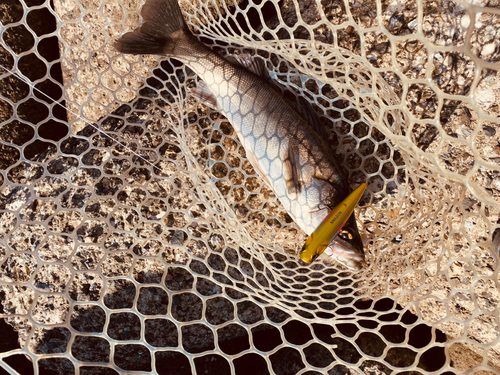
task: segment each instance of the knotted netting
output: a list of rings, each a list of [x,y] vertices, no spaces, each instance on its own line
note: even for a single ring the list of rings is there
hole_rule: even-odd
[[[31,360],[36,373],[81,374],[150,373],[169,374],[356,374],[497,373],[500,369],[498,243],[491,243],[498,225],[500,202],[500,4],[496,1],[330,1],[232,2],[181,1],[186,21],[196,36],[222,54],[248,53],[264,60],[273,81],[289,100],[312,106],[327,130],[331,147],[349,174],[351,188],[366,180],[369,186],[355,214],[366,243],[367,268],[352,272],[324,256],[308,267],[298,262],[298,253],[306,238],[251,166],[230,124],[218,113],[195,101],[188,93],[198,78],[178,62],[155,56],[120,55],[112,46],[117,37],[141,24],[139,1],[58,1],[29,0],[0,3],[1,38],[0,61],[0,298],[5,320],[18,331],[20,348],[0,352],[0,367],[13,374],[23,357]]]

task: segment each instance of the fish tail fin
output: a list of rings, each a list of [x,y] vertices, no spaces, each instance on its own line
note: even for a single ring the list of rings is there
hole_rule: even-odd
[[[182,13],[177,0],[148,0],[142,9],[141,14],[143,18],[143,24],[137,29],[132,32],[124,34],[115,44],[115,48],[119,51],[126,54],[143,54],[174,55],[175,48],[179,41],[191,35],[190,31],[185,23]]]

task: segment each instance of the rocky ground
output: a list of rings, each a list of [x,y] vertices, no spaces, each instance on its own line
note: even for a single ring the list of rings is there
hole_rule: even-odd
[[[498,51],[498,15],[478,6],[469,10],[454,2],[428,2],[421,6],[413,2],[336,2],[324,4],[284,1],[278,6],[266,5],[264,25],[250,16],[256,12],[251,6],[229,4],[219,8],[182,3],[194,30],[207,36],[200,13],[211,14],[215,21],[243,9],[250,19],[237,18],[226,41],[204,38],[223,54],[251,46],[239,37],[248,29],[270,28],[253,39],[279,88],[291,101],[308,101],[328,131],[328,140],[349,173],[352,186],[368,180],[369,187],[357,215],[366,240],[368,266],[361,274],[351,275],[328,259],[309,269],[295,261],[305,237],[253,169],[231,127],[221,115],[195,102],[185,91],[195,80],[183,67],[151,57],[120,56],[109,43],[120,33],[139,24],[135,3],[55,2],[62,60],[59,68],[46,70],[58,41],[49,36],[57,27],[37,20],[55,17],[32,4],[24,25],[22,6],[10,1],[0,5],[1,23],[6,26],[0,48],[0,63],[7,68],[15,66],[49,96],[30,92],[29,87],[13,76],[0,75],[0,160],[2,164],[0,274],[2,307],[9,323],[17,328],[22,348],[42,357],[38,366],[71,373],[73,365],[66,357],[44,358],[44,354],[65,353],[85,363],[109,362],[113,343],[113,367],[125,370],[151,371],[153,347],[157,364],[175,363],[179,374],[185,369],[243,373],[248,363],[282,374],[328,368],[329,373],[390,373],[409,366],[407,371],[433,371],[424,355],[443,358],[442,341],[451,341],[441,370],[464,371],[478,365],[476,374],[488,374],[499,368],[497,249],[491,249],[491,236],[499,220],[498,139]],[[422,343],[411,337],[421,323],[433,334]],[[267,353],[268,357],[239,353],[251,347]],[[321,44],[285,42],[292,37]],[[339,323],[344,314],[354,316],[352,323]],[[283,45],[269,44],[273,32]],[[105,371],[99,366],[79,371]],[[239,358],[229,365],[227,358],[235,355]],[[104,332],[107,340],[91,333]],[[63,112],[57,101],[69,108]]]

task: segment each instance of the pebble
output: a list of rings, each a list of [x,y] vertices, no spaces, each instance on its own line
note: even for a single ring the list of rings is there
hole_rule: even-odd
[[[495,136],[496,132],[495,128],[494,128],[490,126],[483,126],[483,129],[482,129],[485,134],[485,135],[490,137]]]
[[[461,27],[465,29],[469,27],[470,23],[470,18],[469,14],[465,14],[461,19]]]
[[[488,108],[495,103],[495,94],[493,90],[484,88],[478,88],[475,93],[477,103],[486,110]]]
[[[488,56],[492,54],[495,50],[496,48],[495,43],[489,43],[484,46],[481,53],[482,56]]]

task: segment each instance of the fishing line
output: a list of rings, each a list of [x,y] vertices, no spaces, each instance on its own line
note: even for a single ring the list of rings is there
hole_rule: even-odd
[[[119,145],[151,166],[161,172],[163,171],[158,167],[128,147],[124,144],[117,140],[107,133],[88,121],[83,117],[79,114],[74,112],[67,107],[51,98],[46,94],[35,86],[32,82],[26,79],[19,74],[15,71],[12,71],[0,64],[0,67],[4,69],[6,72],[10,73],[16,77],[30,86],[34,90],[38,92],[47,98],[54,101],[58,105],[65,109],[68,112],[74,115],[74,116],[104,135]]]

